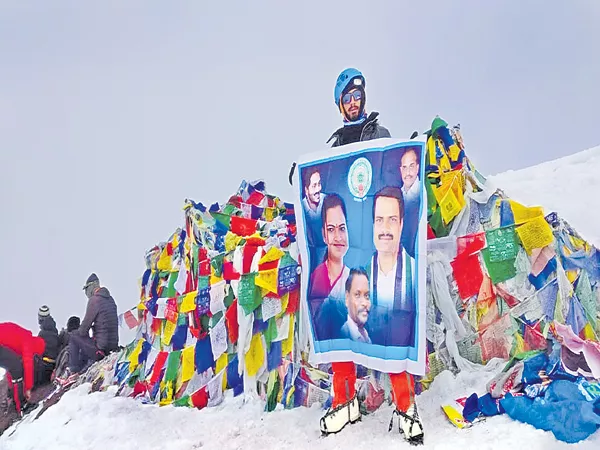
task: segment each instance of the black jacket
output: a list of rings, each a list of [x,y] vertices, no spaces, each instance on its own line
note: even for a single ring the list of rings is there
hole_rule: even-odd
[[[107,288],[101,287],[88,301],[85,315],[77,332],[83,336],[89,336],[89,331],[91,328],[97,349],[108,352],[118,349],[119,336],[117,306],[115,302]]]
[[[348,125],[340,128],[334,132],[327,142],[328,143],[335,139],[331,147],[335,147],[361,141],[366,141],[381,138],[390,138],[391,136],[389,131],[378,123],[378,112],[371,112],[368,117],[363,123],[355,125]]]
[[[53,360],[57,358],[59,350],[59,340],[58,331],[54,320],[51,316],[47,316],[39,319],[40,331],[38,335],[40,337],[45,341],[45,349],[44,356]]]

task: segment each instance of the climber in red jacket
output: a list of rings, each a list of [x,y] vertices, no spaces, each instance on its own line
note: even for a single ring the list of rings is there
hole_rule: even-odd
[[[15,394],[14,399],[17,406],[24,406],[20,401],[29,399],[31,391],[35,384],[36,376],[36,366],[35,357],[42,358],[45,350],[45,343],[42,338],[33,336],[30,331],[14,323],[6,322],[0,324],[0,367],[4,368],[10,377],[15,388],[14,392]],[[21,385],[23,390],[18,392]]]

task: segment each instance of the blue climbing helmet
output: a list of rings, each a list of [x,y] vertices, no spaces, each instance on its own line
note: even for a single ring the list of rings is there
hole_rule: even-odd
[[[365,79],[362,73],[358,70],[354,68],[348,68],[341,72],[337,79],[335,86],[334,93],[334,101],[337,106],[339,106],[341,98],[343,94],[351,84],[357,87],[362,86],[363,90],[366,85]]]

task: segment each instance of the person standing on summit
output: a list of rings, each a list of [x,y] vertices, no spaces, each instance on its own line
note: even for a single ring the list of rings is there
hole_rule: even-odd
[[[343,126],[334,132],[326,143],[330,143],[333,139],[332,147],[381,138],[391,138],[390,132],[378,122],[379,113],[374,111],[367,115],[366,108],[366,83],[363,74],[355,68],[348,68],[341,72],[337,79],[334,91],[334,101],[343,118]],[[289,174],[289,182],[292,186],[292,180],[296,165],[294,161]]]
[[[378,119],[379,113],[374,111],[367,115],[366,108],[366,93],[365,89],[366,85],[365,79],[361,72],[353,68],[348,68],[339,75],[334,90],[334,102],[339,109],[343,119],[343,126],[334,132],[327,142],[333,141],[332,147],[344,145],[361,141],[366,141],[381,138],[390,138],[391,136],[389,131],[378,123]]]
[[[96,274],[92,273],[88,278],[83,288],[88,299],[85,315],[78,329],[71,333],[69,339],[69,364],[65,376],[59,380],[62,384],[66,384],[76,379],[79,373],[91,362],[99,361],[112,352],[118,349],[118,321],[117,306],[108,289],[100,286],[100,282]],[[93,337],[88,336],[91,328]]]
[[[332,147],[340,146],[362,141],[391,137],[390,132],[378,123],[378,112],[366,113],[366,83],[363,74],[355,68],[348,68],[341,72],[337,79],[334,90],[334,101],[343,118],[344,125],[332,134],[328,142],[333,140]],[[356,365],[352,362],[332,362],[333,379],[332,383],[333,393],[333,405],[321,419],[320,427],[323,434],[336,433],[350,423],[360,420],[360,410],[356,392]],[[412,444],[423,444],[423,430],[414,399],[414,379],[411,374],[404,372],[390,375],[393,399],[396,407],[393,414],[399,416],[399,427],[405,438]],[[411,140],[417,134],[413,133]]]

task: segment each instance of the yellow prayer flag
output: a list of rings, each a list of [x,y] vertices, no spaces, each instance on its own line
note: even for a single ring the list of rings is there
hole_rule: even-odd
[[[265,349],[263,345],[262,334],[258,333],[253,335],[250,345],[249,349],[245,356],[245,363],[248,375],[251,376],[255,376],[264,363],[265,357]]]
[[[525,343],[523,337],[518,333],[514,333],[515,343],[514,352],[513,356],[514,355],[525,352]]]
[[[579,273],[577,269],[573,269],[575,270],[570,270],[566,271],[566,274],[568,279],[570,283],[574,283],[574,282],[577,278]]]
[[[235,249],[243,238],[230,231],[229,230],[225,236],[225,248],[226,252],[230,252],[235,250]]]
[[[263,271],[259,271],[258,275],[256,276],[255,281],[256,286],[261,287],[273,293],[277,294],[278,290],[278,268]]]
[[[439,203],[441,211],[442,218],[445,224],[450,223],[460,212],[462,208],[452,189],[449,189]]]
[[[514,216],[515,224],[519,225],[533,219],[543,215],[543,208],[538,206],[534,207],[527,207],[513,200],[509,200],[509,203]]]
[[[171,341],[172,338],[176,329],[176,323],[168,320],[165,320],[164,329],[162,339],[163,337],[163,343],[166,345],[170,345]]]
[[[457,161],[461,150],[460,149],[457,144],[453,144],[449,147],[448,152],[449,156],[452,161]]]
[[[179,312],[184,313],[190,312],[194,310],[196,308],[195,299],[197,295],[197,291],[193,291],[184,295],[182,303],[181,303]]]
[[[223,278],[218,276],[214,275],[214,267],[213,269],[211,265],[211,271],[210,284],[211,286],[217,284],[222,281],[223,281]]]
[[[172,262],[171,256],[168,255],[167,251],[167,247],[165,246],[161,253],[160,258],[157,264],[157,267],[159,271],[170,271]]]
[[[139,339],[136,345],[136,346],[128,358],[129,363],[129,372],[131,373],[137,368],[139,356],[141,352],[143,343],[143,339]]]
[[[571,242],[576,250],[582,249],[588,251],[587,244],[584,240],[574,236],[569,236]]]
[[[263,257],[259,260],[259,264],[263,264],[269,262],[275,261],[280,259],[284,254],[284,252],[276,247],[271,247]]]
[[[587,322],[583,330],[584,334],[584,337],[586,340],[597,341],[597,337],[595,332],[593,328],[589,322]]]
[[[227,353],[224,353],[217,359],[216,364],[215,373],[218,374],[224,369],[227,367],[228,363],[228,358]],[[227,384],[227,375],[226,371],[223,372],[222,381],[222,390],[225,391]]]
[[[276,208],[267,207],[264,211],[266,221],[272,221],[277,215],[277,210]]]
[[[195,368],[195,346],[190,346],[182,349],[182,365],[181,376],[182,382],[189,381],[193,376]]]
[[[293,348],[294,334],[295,318],[295,314],[290,314],[289,333],[286,339],[282,341],[282,356],[286,357],[285,356],[292,352]]]
[[[527,252],[530,256],[532,250],[538,248],[543,248],[553,243],[554,241],[554,236],[551,228],[544,218],[544,216],[537,216],[517,228],[517,233]]]
[[[137,309],[139,310],[143,310],[142,311],[147,309],[143,301],[139,301],[141,302],[137,305]]]

